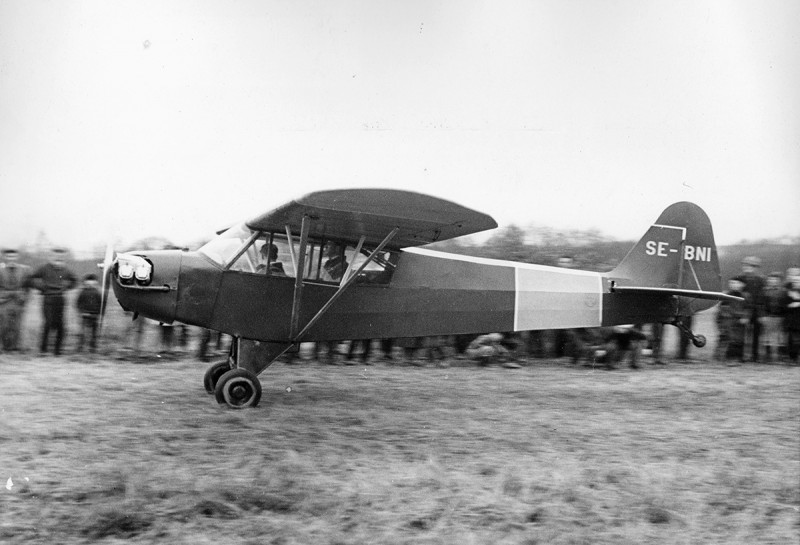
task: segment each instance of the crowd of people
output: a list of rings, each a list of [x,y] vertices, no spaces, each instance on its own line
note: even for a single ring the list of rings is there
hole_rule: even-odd
[[[662,323],[605,328],[541,331],[401,339],[361,340],[307,344],[303,352],[289,353],[283,357],[289,364],[311,359],[328,363],[368,363],[376,361],[417,363],[442,362],[450,358],[473,361],[480,365],[500,364],[506,367],[519,367],[521,362],[539,358],[567,358],[576,364],[585,363],[613,368],[623,364],[637,368],[643,356],[650,356],[654,365],[663,363]],[[765,276],[761,272],[761,261],[755,256],[743,260],[741,274],[729,279],[727,293],[743,300],[721,302],[716,317],[718,338],[712,358],[734,365],[747,361],[797,363],[800,350],[800,268],[789,268],[786,273],[772,272]],[[41,294],[42,326],[38,347],[40,353],[63,354],[67,328],[65,322],[66,292],[79,289],[73,303],[80,320],[76,352],[96,352],[102,299],[97,275],[89,273],[79,280],[66,265],[64,248],[54,248],[49,254],[47,263],[35,269],[20,262],[18,250],[8,248],[2,251],[0,267],[0,345],[5,352],[24,351],[21,336],[22,318],[30,293],[35,290]],[[176,348],[192,353],[202,360],[208,360],[214,350],[226,350],[224,336],[200,329],[196,335],[196,348],[189,350],[190,327],[180,324],[153,324],[159,328],[161,350],[169,352]],[[139,350],[148,321],[139,319],[130,329],[135,349]],[[687,360],[689,338],[682,333],[678,338],[677,359]]]
[[[714,354],[717,359],[740,363],[747,361],[758,362],[763,361],[772,362],[786,360],[797,364],[800,345],[800,267],[789,268],[785,274],[776,271],[764,276],[761,272],[761,260],[756,257],[748,257],[743,260],[741,274],[728,280],[728,294],[743,298],[742,302],[722,301],[717,316],[717,325],[719,332],[719,342]]]

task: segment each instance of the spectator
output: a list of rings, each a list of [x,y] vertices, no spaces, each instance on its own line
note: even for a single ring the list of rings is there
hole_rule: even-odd
[[[22,317],[27,296],[27,291],[24,286],[26,278],[29,272],[29,267],[18,263],[19,253],[14,249],[9,248],[2,251],[4,263],[0,267],[0,339],[4,351],[15,351],[20,350],[20,334]]]
[[[351,340],[346,357],[345,361],[348,366],[354,363],[354,358],[360,346],[361,350],[359,359],[362,364],[368,364],[372,349],[372,339],[363,339],[359,340]]]
[[[744,349],[746,330],[748,322],[748,315],[744,302],[724,300],[720,302],[717,317],[717,325],[719,333],[718,345],[715,354],[715,358],[724,361],[735,360],[740,363],[744,361]],[[744,282],[737,277],[729,280],[727,294],[737,297],[747,297],[743,292]]]
[[[477,337],[471,342],[466,351],[467,355],[478,362],[482,366],[486,366],[494,362],[503,362],[507,360],[509,355],[508,351],[502,344],[503,336],[499,333],[491,333],[489,334],[481,335]]]
[[[76,283],[75,275],[65,266],[66,249],[60,248],[54,248],[50,253],[49,262],[37,269],[25,282],[25,287],[36,289],[43,295],[43,311],[44,323],[41,336],[40,349],[42,354],[47,353],[49,336],[51,331],[55,332],[54,355],[61,355],[65,329],[64,320],[65,292],[73,288]]]
[[[783,278],[781,272],[773,272],[768,275],[764,292],[763,303],[763,314],[761,321],[763,332],[763,342],[765,349],[765,358],[766,362],[780,361],[782,350],[784,346],[783,333],[783,309],[782,305],[784,293]]]
[[[77,299],[76,305],[82,321],[81,326],[81,330],[77,352],[82,352],[87,338],[90,352],[93,353],[96,351],[97,339],[97,332],[102,301],[102,297],[98,285],[97,275],[93,274],[87,274],[83,280],[83,286]]]
[[[605,353],[600,361],[605,363],[607,369],[615,369],[617,364],[622,363],[627,360],[630,368],[635,369],[639,368],[638,363],[639,342],[647,339],[646,335],[642,333],[639,327],[635,325],[624,325],[622,326],[614,326],[606,337]]]
[[[761,324],[760,319],[763,313],[764,278],[760,274],[761,260],[757,257],[751,257],[744,258],[742,265],[742,274],[738,277],[744,283],[744,287],[742,291],[745,295],[745,308],[748,314],[748,326],[749,336],[751,340],[751,359],[754,363],[759,361],[759,354],[761,330]]]
[[[785,329],[787,336],[787,344],[789,359],[792,364],[798,364],[798,352],[800,349],[800,277],[793,276],[789,287],[784,295],[783,303],[784,321]]]
[[[659,365],[663,365],[665,364],[661,356],[662,341],[664,324],[659,322],[650,323],[650,335],[648,339],[648,343],[654,364]]]

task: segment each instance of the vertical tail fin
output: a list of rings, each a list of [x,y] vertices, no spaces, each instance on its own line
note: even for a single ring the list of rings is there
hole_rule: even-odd
[[[707,299],[722,299],[711,295],[720,295],[721,281],[718,257],[711,224],[707,214],[698,206],[689,202],[678,202],[666,208],[644,236],[609,275],[615,287],[621,290],[628,288],[651,288],[654,292],[663,289],[677,294]]]

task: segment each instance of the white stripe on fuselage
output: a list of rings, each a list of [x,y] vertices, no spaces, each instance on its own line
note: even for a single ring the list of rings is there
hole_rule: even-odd
[[[602,311],[603,277],[600,273],[509,261],[452,254],[419,248],[407,248],[406,252],[438,258],[501,267],[512,267],[514,271],[514,331],[538,329],[597,327],[601,325]]]

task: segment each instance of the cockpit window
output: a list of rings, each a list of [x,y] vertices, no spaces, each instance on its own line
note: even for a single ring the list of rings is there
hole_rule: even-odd
[[[230,270],[272,276],[294,278],[297,273],[295,264],[299,258],[299,237],[293,236],[290,241],[284,233],[258,233],[241,224],[229,229],[199,249],[199,251],[221,266]],[[339,284],[355,273],[371,253],[371,249],[363,247],[357,252],[357,246],[329,240],[308,240],[303,278],[307,281]],[[386,284],[390,281],[399,256],[396,252],[383,251],[356,277],[356,283]]]

